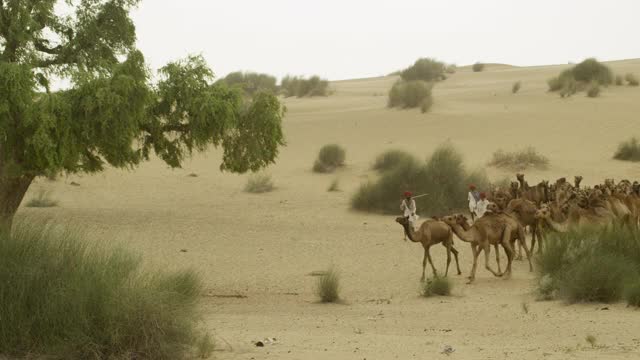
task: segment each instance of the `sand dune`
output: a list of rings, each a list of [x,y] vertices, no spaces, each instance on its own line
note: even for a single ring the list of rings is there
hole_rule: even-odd
[[[252,195],[242,192],[246,176],[219,173],[220,152],[216,151],[194,157],[182,170],[170,170],[157,159],[132,172],[113,170],[94,176],[72,177],[54,182],[43,180],[32,186],[29,196],[46,187],[62,205],[55,209],[22,209],[22,213],[37,213],[90,226],[91,232],[100,241],[126,244],[142,253],[149,263],[170,268],[192,266],[200,271],[211,294],[244,294],[247,298],[205,298],[205,325],[215,333],[223,350],[216,355],[221,359],[405,359],[448,358],[440,352],[448,344],[455,349],[451,359],[640,359],[640,324],[636,312],[619,305],[579,305],[567,306],[559,302],[535,302],[532,293],[533,277],[523,262],[516,262],[512,280],[494,278],[480,266],[476,285],[463,284],[471,266],[470,249],[458,240],[463,276],[455,276],[454,297],[443,299],[424,299],[417,297],[423,250],[420,245],[402,242],[401,228],[390,217],[351,212],[349,198],[360,183],[373,175],[368,168],[377,153],[396,147],[423,157],[444,141],[450,141],[463,153],[469,168],[485,167],[495,149],[513,150],[531,145],[550,158],[551,166],[547,171],[528,171],[529,182],[583,174],[585,185],[606,178],[640,178],[640,165],[610,160],[619,142],[633,135],[640,136],[640,88],[611,86],[596,100],[579,94],[567,100],[546,92],[546,80],[568,66],[515,67],[489,64],[481,74],[464,68],[434,88],[435,103],[430,113],[386,109],[386,95],[396,77],[384,77],[331,83],[335,93],[328,98],[286,99],[285,133],[288,141],[276,165],[269,169],[279,189],[269,194]],[[314,303],[312,271],[324,269],[333,264],[342,274],[344,305],[322,305]],[[310,169],[320,146],[336,142],[346,147],[348,167],[333,175],[314,175]],[[640,59],[609,63],[615,73],[640,72]],[[274,336],[278,343],[256,349],[250,341]],[[437,246],[432,254],[439,269],[445,266],[444,250]],[[329,194],[326,190],[333,178],[339,178],[343,192]],[[592,349],[583,339],[592,333],[603,347]],[[511,95],[511,84],[522,80],[521,92]],[[493,169],[487,169],[493,178],[513,175]],[[521,303],[529,303],[529,313],[523,312]],[[74,180],[80,187],[68,185]]]

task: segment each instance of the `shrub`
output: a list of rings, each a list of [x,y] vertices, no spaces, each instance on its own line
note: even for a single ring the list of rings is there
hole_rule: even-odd
[[[456,73],[457,69],[457,66],[455,64],[451,64],[447,66],[446,65],[445,72],[449,74],[453,74]]]
[[[523,150],[512,152],[506,152],[502,150],[499,150],[494,153],[492,159],[489,163],[490,166],[518,171],[530,168],[544,169],[548,168],[549,162],[548,158],[540,154],[533,147],[529,147]]]
[[[287,76],[282,79],[280,88],[285,97],[289,97],[294,96],[298,97],[329,96],[329,83],[327,79],[322,79],[318,76],[312,76],[308,79],[301,77],[293,76]]]
[[[336,192],[340,191],[339,182],[339,180],[338,179],[334,179],[330,185],[327,191],[330,192]]]
[[[564,98],[565,97],[569,97],[573,95],[577,92],[578,92],[579,86],[575,79],[571,78],[569,78],[562,83],[562,88],[560,91],[560,96]]]
[[[209,333],[205,333],[197,342],[196,345],[197,355],[199,358],[206,359],[210,357],[215,349],[215,343]]]
[[[622,86],[624,84],[624,80],[623,76],[619,75],[616,75],[615,80],[615,85],[620,86]]]
[[[626,228],[614,227],[607,229],[587,229],[574,230],[564,234],[551,234],[542,252],[537,258],[537,270],[541,279],[539,286],[539,292],[543,294],[557,293],[561,297],[571,302],[610,302],[619,300],[622,296],[633,292],[633,286],[628,281],[637,280],[640,267],[640,234]]]
[[[404,155],[398,156],[398,161],[392,166],[387,165],[380,168],[386,168],[377,181],[363,183],[355,193],[351,202],[353,208],[357,210],[389,214],[397,214],[401,195],[405,190],[410,190],[417,194],[427,193],[430,195],[416,199],[416,204],[420,213],[425,212],[435,214],[441,214],[450,210],[463,208],[466,204],[465,194],[471,177],[482,173],[468,174],[463,165],[462,157],[450,144],[444,144],[435,151],[426,162],[422,162],[412,156],[406,157]],[[380,159],[384,158],[384,154],[377,157]],[[381,160],[381,164],[386,163]]]
[[[627,75],[626,73],[625,79],[630,86],[639,86],[639,82],[637,78],[634,74],[630,73],[628,73]]]
[[[629,306],[640,307],[640,282],[636,280],[635,282],[628,284],[626,288],[624,293],[624,297],[626,301]]]
[[[273,191],[275,188],[274,184],[270,175],[266,174],[252,174],[249,178],[244,190],[249,193],[264,193]]]
[[[600,94],[600,87],[597,82],[592,82],[589,87],[587,91],[587,96],[593,98],[598,97]]]
[[[512,86],[512,93],[515,94],[520,90],[521,86],[521,81],[516,81]]]
[[[614,78],[612,71],[605,65],[592,58],[589,58],[574,66],[561,72],[559,76],[548,80],[549,91],[561,91],[561,97],[570,96],[582,88],[586,88],[585,84],[596,83],[605,86],[609,85],[613,82]]]
[[[218,82],[223,82],[230,86],[240,88],[249,95],[253,95],[260,91],[265,91],[273,93],[277,92],[276,78],[270,75],[251,72],[232,72]]]
[[[339,167],[344,166],[344,162],[346,157],[346,151],[340,146],[336,144],[330,144],[324,146],[321,148],[317,159],[314,164],[313,169],[314,172],[325,173],[332,172]]]
[[[12,234],[0,233],[0,319],[0,354],[22,357],[41,355],[47,358],[82,359],[132,358],[133,354],[139,359],[172,359],[181,358],[192,349],[196,335],[197,307],[201,295],[202,283],[193,271],[166,272],[143,270],[141,258],[123,250],[98,246],[88,241],[81,232],[27,219],[16,221]]]
[[[339,274],[333,269],[331,269],[326,272],[317,278],[316,291],[316,295],[320,298],[321,302],[326,303],[331,303],[335,302],[339,300],[339,293],[340,287]]]
[[[423,103],[428,102],[432,103],[432,85],[420,80],[406,82],[399,80],[393,86],[389,93],[388,107],[413,108],[421,106]],[[428,104],[427,109],[431,106]]]
[[[640,161],[640,143],[637,138],[634,137],[629,140],[621,143],[618,147],[617,151],[614,155],[614,159],[620,160],[637,162]]]
[[[402,80],[409,82],[419,80],[430,82],[438,81],[443,79],[445,70],[445,64],[434,59],[424,58],[420,58],[411,66],[403,70],[400,74]]]
[[[482,72],[484,70],[485,66],[485,64],[477,62],[478,63],[473,64],[472,68],[473,72]]]
[[[421,112],[424,113],[428,112],[431,108],[433,104],[433,97],[431,96],[427,96],[422,102],[420,106]]]
[[[371,169],[381,172],[389,170],[407,161],[414,159],[412,155],[404,151],[398,150],[388,150],[377,157]]]
[[[54,200],[50,198],[50,193],[44,190],[40,190],[35,197],[31,199],[26,203],[25,207],[36,207],[41,208],[50,207],[54,207],[58,206],[58,201]]]
[[[443,296],[450,296],[453,283],[446,277],[436,277],[429,279],[424,283],[422,291],[422,295],[425,297],[431,297],[436,295]]]

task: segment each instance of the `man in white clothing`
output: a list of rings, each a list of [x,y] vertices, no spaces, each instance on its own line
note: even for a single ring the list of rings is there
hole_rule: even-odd
[[[416,211],[416,205],[415,201],[412,197],[412,193],[408,191],[404,193],[405,199],[401,203],[400,209],[403,211],[403,216],[409,219],[410,225],[415,228],[415,224],[418,218]],[[404,240],[407,240],[405,232],[404,236]]]
[[[480,198],[476,205],[476,214],[478,218],[482,217],[486,212],[487,210],[487,206],[489,202],[486,198],[486,194],[482,191],[479,196]]]
[[[477,207],[477,203],[480,199],[478,191],[476,191],[476,186],[472,184],[469,187],[468,200],[470,213],[471,215],[472,221],[474,221],[477,214],[476,207]]]

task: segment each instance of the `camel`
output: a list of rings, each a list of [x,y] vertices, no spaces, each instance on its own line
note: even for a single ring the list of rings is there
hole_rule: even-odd
[[[461,214],[446,216],[442,219],[446,224],[450,226],[454,233],[463,241],[471,243],[471,247],[474,258],[471,272],[468,283],[469,284],[474,281],[477,267],[477,258],[482,250],[485,254],[485,268],[495,276],[500,277],[504,275],[510,276],[513,257],[513,251],[510,244],[511,232],[516,231],[511,226],[500,217],[493,214],[487,213],[466,230],[460,224],[466,222],[466,218]],[[508,258],[507,268],[505,273],[494,271],[489,262],[491,248],[489,246],[499,244],[503,246]]]
[[[538,225],[539,221],[535,216],[537,209],[536,205],[531,201],[524,199],[515,199],[510,201],[506,208],[506,212],[515,216],[522,226],[529,226],[531,230],[532,236],[530,251],[532,254],[535,247],[536,237],[538,241],[538,253],[540,253],[542,244],[541,239],[541,232]],[[517,260],[522,259],[522,246],[519,241]]]
[[[549,201],[549,182],[545,180],[542,181],[538,184],[532,187],[530,187],[524,178],[524,174],[517,174],[516,176],[518,181],[520,184],[520,190],[519,188],[520,197],[524,198],[533,202],[538,206],[542,203]]]
[[[413,242],[418,242],[422,244],[424,249],[423,265],[421,281],[425,281],[425,270],[427,261],[429,261],[433,271],[434,276],[437,276],[437,272],[430,254],[429,250],[432,245],[440,243],[447,249],[447,264],[445,272],[445,278],[448,274],[448,271],[451,260],[451,253],[453,253],[455,258],[458,274],[459,276],[461,272],[459,265],[458,256],[459,252],[453,247],[453,234],[451,229],[445,222],[434,220],[425,220],[417,231],[414,230],[407,217],[399,217],[395,219],[404,229],[406,236]]]
[[[537,211],[535,217],[543,221],[554,231],[564,233],[576,228],[585,227],[606,227],[612,225],[615,217],[614,215],[604,208],[593,208],[585,209],[574,204],[570,204],[566,204],[568,215],[567,219],[561,222],[553,220],[550,208],[546,205],[544,205]]]
[[[517,230],[511,232],[509,241],[515,256],[515,248],[514,246],[517,239],[520,251],[524,247],[528,262],[530,267],[530,271],[533,271],[531,260],[531,253],[526,246],[525,239],[524,225],[520,222],[516,215],[513,213],[506,212],[502,210],[495,204],[490,203],[487,207],[487,212],[502,218],[502,220],[512,228]],[[499,259],[497,256],[497,260],[499,263]]]
[[[580,189],[580,185],[583,179],[583,177],[581,176],[575,176],[574,179],[575,189],[578,190]]]

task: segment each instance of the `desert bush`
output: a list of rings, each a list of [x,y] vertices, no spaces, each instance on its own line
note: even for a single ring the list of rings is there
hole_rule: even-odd
[[[249,176],[247,183],[244,190],[249,193],[264,193],[273,191],[275,188],[274,184],[270,175],[262,173],[254,173]]]
[[[626,301],[629,306],[640,307],[640,281],[636,280],[628,283],[624,292],[624,297]]]
[[[412,155],[404,151],[400,150],[388,150],[381,154],[375,159],[372,169],[381,172],[389,170],[407,161],[414,159]]]
[[[564,97],[570,96],[577,92],[588,88],[587,85],[593,83],[603,86],[610,85],[614,80],[613,73],[609,67],[599,62],[595,59],[589,58],[574,66],[568,69],[563,70],[559,76],[548,80],[549,91],[560,91],[560,95]]]
[[[427,103],[427,111],[433,102],[432,95],[432,85],[423,81],[418,80],[414,81],[406,81],[398,80],[393,86],[389,93],[388,107],[413,108],[421,106],[425,103]]]
[[[323,274],[317,278],[316,290],[316,294],[320,299],[321,302],[326,303],[332,303],[338,301],[339,299],[340,284],[339,275],[334,269],[330,269]]]
[[[516,81],[512,86],[512,93],[514,94],[518,92],[521,88],[521,81]]]
[[[640,161],[640,143],[637,138],[633,137],[630,140],[622,142],[618,147],[618,148],[614,155],[614,159],[626,161],[631,161],[636,162]]]
[[[600,86],[598,83],[594,82],[592,82],[588,88],[587,92],[587,96],[593,98],[598,97],[600,94]]]
[[[421,112],[424,113],[428,112],[431,108],[433,104],[433,97],[431,96],[427,96],[422,102],[420,106]]]
[[[639,82],[637,77],[633,74],[631,73],[629,73],[625,75],[625,79],[630,86],[639,86]]]
[[[512,152],[508,152],[501,150],[499,150],[494,153],[489,165],[495,167],[518,171],[530,168],[544,169],[548,168],[549,162],[548,158],[540,154],[533,147],[529,147],[523,150]]]
[[[338,179],[334,179],[331,183],[327,191],[330,192],[336,192],[340,191],[339,181]]]
[[[449,296],[453,287],[453,283],[446,277],[440,277],[436,276],[436,277],[427,280],[423,285],[422,294],[424,297],[441,296]]]
[[[615,80],[615,85],[620,86],[624,85],[624,77],[621,75],[616,75]]]
[[[318,157],[314,163],[313,172],[324,173],[332,172],[339,167],[343,166],[346,158],[346,151],[340,146],[336,144],[330,144],[324,146],[320,149]]]
[[[539,289],[540,293],[557,293],[559,297],[571,302],[611,302],[620,300],[629,288],[630,280],[638,278],[638,269],[640,269],[640,234],[625,228],[617,227],[606,229],[586,229],[576,230],[563,234],[551,234],[542,252],[537,258],[537,271],[542,279],[551,279],[545,283],[540,280]]]
[[[224,78],[218,81],[225,83],[230,86],[240,88],[249,95],[253,95],[260,91],[265,91],[273,93],[277,93],[277,82],[276,78],[270,75],[251,72],[231,72]]]
[[[210,357],[215,350],[215,343],[210,334],[205,332],[195,344],[196,352],[196,356],[202,359],[206,359]]]
[[[25,205],[27,207],[35,207],[39,208],[54,207],[58,206],[58,201],[52,199],[49,192],[45,190],[40,190],[35,197],[31,198]]]
[[[485,64],[477,62],[478,63],[473,64],[472,69],[475,72],[482,72],[484,70],[485,66]]]
[[[434,59],[426,58],[420,58],[411,66],[405,69],[400,73],[401,79],[408,82],[420,80],[430,82],[438,81],[443,79],[445,70],[445,64]]]
[[[79,359],[125,359],[134,356],[138,359],[178,359],[191,352],[197,335],[195,325],[198,320],[197,306],[201,295],[202,283],[193,271],[170,272],[143,270],[141,258],[123,249],[108,248],[89,241],[81,231],[22,218],[15,223],[11,234],[0,233],[0,325],[0,354],[18,357],[40,358]]]
[[[463,208],[466,204],[465,197],[459,195],[466,193],[471,176],[477,176],[482,173],[468,173],[463,166],[462,156],[449,144],[444,144],[437,148],[427,161],[423,162],[412,156],[397,156],[398,160],[393,162],[393,166],[388,165],[380,167],[388,169],[381,173],[380,178],[374,182],[369,181],[362,184],[353,196],[351,203],[353,208],[357,210],[389,214],[396,214],[401,195],[405,190],[410,190],[417,194],[427,193],[430,195],[416,199],[418,209],[420,213],[442,214],[451,210]],[[385,158],[380,154],[379,159]],[[380,161],[381,164],[390,162]]]
[[[449,64],[451,65],[447,65],[445,69],[445,72],[449,74],[453,74],[456,73],[457,69],[457,66],[454,64]]]
[[[282,92],[285,97],[290,97],[294,96],[298,97],[329,96],[329,83],[327,79],[322,79],[318,76],[312,76],[306,80],[304,77],[291,76],[287,76],[282,79],[280,87]]]

